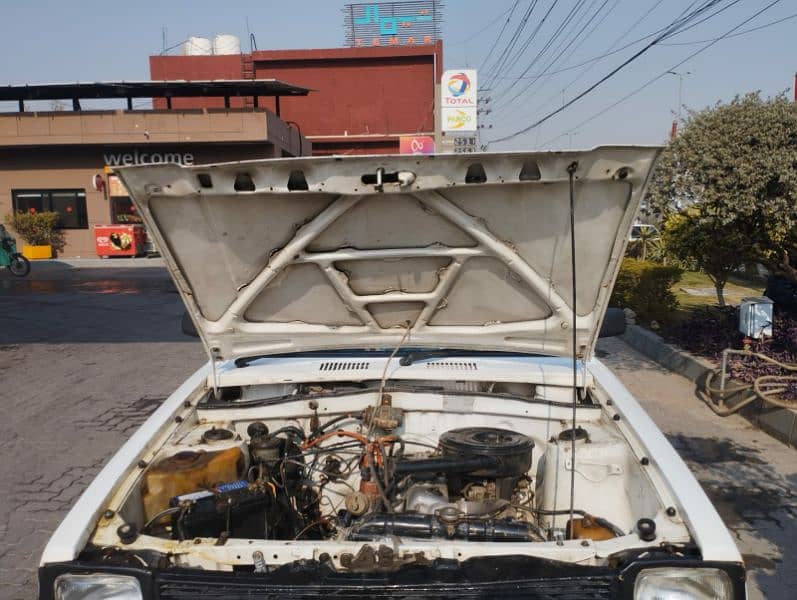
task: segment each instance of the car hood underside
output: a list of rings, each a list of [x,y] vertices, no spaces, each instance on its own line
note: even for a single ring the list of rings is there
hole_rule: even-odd
[[[209,354],[217,359],[323,349],[392,347],[402,341],[411,346],[513,351],[572,356],[573,308],[575,304],[578,355],[591,354],[631,226],[659,149],[652,147],[602,147],[582,152],[407,156],[336,157],[266,160],[205,166],[149,165],[118,170],[168,266]],[[570,229],[571,183],[574,203],[577,297],[573,298]]]

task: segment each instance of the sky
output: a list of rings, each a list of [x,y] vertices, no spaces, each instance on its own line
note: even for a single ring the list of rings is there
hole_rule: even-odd
[[[653,39],[648,38],[600,60],[576,66],[666,27],[689,6],[703,4],[700,0],[444,0],[444,65],[446,69],[479,68],[480,96],[491,98],[480,139],[492,150],[583,148],[612,143],[659,144],[667,139],[678,105],[679,78],[682,82],[682,106],[697,110],[754,90],[768,97],[785,91],[791,98],[797,66],[797,18],[719,42],[675,67],[706,44],[700,42],[722,36],[774,1],[775,5],[731,33],[743,31],[797,14],[797,0],[719,0],[715,10],[723,12],[654,46],[606,82],[546,122],[504,142],[491,142],[529,127],[601,79]],[[0,3],[0,83],[27,83],[149,79],[148,56],[162,51],[164,36],[168,47],[194,35],[209,37],[221,32],[239,35],[246,51],[249,30],[255,34],[258,49],[338,47],[344,45],[343,1],[333,0],[227,0],[223,2],[205,0],[61,1],[30,0]],[[514,48],[500,69],[497,60],[530,6],[534,6]],[[613,108],[606,109],[653,78],[672,69],[685,76],[665,75]],[[566,26],[543,55],[539,52],[561,24]],[[522,53],[520,46],[536,30],[536,34]],[[515,79],[525,71],[527,79]]]

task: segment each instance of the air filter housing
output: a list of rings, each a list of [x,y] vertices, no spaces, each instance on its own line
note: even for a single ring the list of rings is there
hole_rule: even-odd
[[[493,466],[471,472],[466,475],[453,475],[448,478],[450,493],[457,494],[462,487],[470,482],[495,481],[497,494],[500,498],[509,499],[519,478],[531,470],[534,441],[524,434],[504,429],[480,427],[454,429],[440,435],[439,444],[445,457],[473,457],[480,456],[493,458],[495,462]]]

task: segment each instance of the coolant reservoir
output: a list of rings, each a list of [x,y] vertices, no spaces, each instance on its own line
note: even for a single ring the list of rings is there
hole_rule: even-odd
[[[610,521],[623,530],[630,531],[638,518],[655,516],[658,506],[647,479],[624,440],[605,428],[594,426],[588,431],[579,427],[576,431],[575,456],[575,492],[573,508]],[[570,505],[571,475],[574,467],[571,452],[571,429],[552,439],[548,445],[538,471],[536,500],[538,508],[548,511],[561,511],[565,514]],[[559,516],[545,515],[542,519],[545,526],[564,528],[569,516]]]
[[[200,490],[209,489],[217,485],[239,479],[244,466],[244,457],[240,447],[231,447],[222,450],[214,451],[181,451],[152,466],[146,474],[142,494],[145,517],[147,521],[168,507],[172,497]]]

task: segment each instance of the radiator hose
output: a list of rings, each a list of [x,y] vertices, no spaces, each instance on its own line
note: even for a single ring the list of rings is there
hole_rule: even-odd
[[[416,514],[396,514],[376,513],[364,517],[354,526],[348,536],[349,541],[368,541],[378,537],[391,536],[428,539],[433,538],[441,538],[474,541],[495,542],[521,542],[544,541],[540,533],[535,530],[534,526],[526,523],[504,519],[492,519],[464,518],[454,522],[446,523],[436,515]]]

